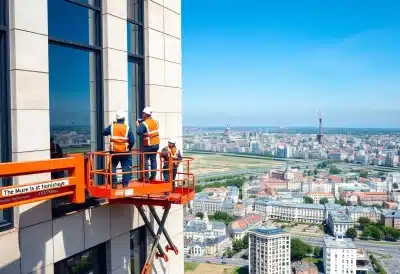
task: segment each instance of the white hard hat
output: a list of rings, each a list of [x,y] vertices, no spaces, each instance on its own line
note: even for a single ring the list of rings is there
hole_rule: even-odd
[[[168,141],[168,143],[175,144],[176,144],[176,140],[173,138],[169,138]]]
[[[125,113],[122,111],[118,111],[116,114],[116,119],[119,120],[126,118],[125,117]]]
[[[146,114],[151,116],[152,115],[152,111],[150,107],[146,107],[143,109],[143,113],[147,113]]]

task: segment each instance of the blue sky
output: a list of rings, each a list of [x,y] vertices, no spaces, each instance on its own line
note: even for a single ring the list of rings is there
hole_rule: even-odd
[[[183,85],[184,125],[281,126],[303,126],[316,125],[318,108],[322,110],[325,126],[362,127],[400,127],[400,1],[346,0],[327,1],[315,0],[282,0],[278,1],[262,0],[245,1],[233,0],[184,0],[183,4],[182,17],[183,47]]]

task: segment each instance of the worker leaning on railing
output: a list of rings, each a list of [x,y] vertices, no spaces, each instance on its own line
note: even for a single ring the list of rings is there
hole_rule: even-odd
[[[168,146],[164,147],[162,151],[161,155],[163,158],[163,173],[164,181],[169,181],[169,173],[168,169],[169,169],[168,163],[169,153],[170,153],[172,160],[172,180],[174,181],[176,177],[179,164],[179,163],[183,158],[180,151],[176,146],[176,140],[171,138],[168,141]]]
[[[137,130],[137,135],[142,136],[143,140],[143,144],[142,151],[144,153],[144,160],[145,180],[153,180],[156,178],[157,170],[157,152],[159,149],[160,140],[159,133],[159,125],[158,121],[152,118],[152,111],[149,107],[145,107],[142,112],[142,119],[136,120]],[[150,160],[151,172],[150,178],[147,171],[149,170],[148,165]]]
[[[121,154],[127,152],[131,150],[134,145],[135,139],[132,131],[130,127],[125,124],[125,116],[124,112],[119,111],[116,115],[116,121],[104,129],[103,134],[105,136],[110,136],[110,153],[114,155],[111,157],[112,171],[112,187],[117,188],[116,168],[120,162],[121,164],[122,172],[124,172],[122,179],[122,184],[124,188],[127,187],[132,177],[132,174],[130,174],[130,168],[132,164],[132,160],[131,155],[127,154]]]

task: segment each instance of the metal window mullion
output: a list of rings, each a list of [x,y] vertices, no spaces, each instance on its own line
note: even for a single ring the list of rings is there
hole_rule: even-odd
[[[78,0],[64,0],[66,1],[72,4],[73,4],[83,7],[93,10],[98,11],[102,10],[100,6],[97,6],[85,3]]]
[[[144,25],[144,23],[142,22],[131,19],[130,20],[128,17],[127,22],[132,24],[135,25],[143,27]]]
[[[49,43],[55,45],[63,46],[81,50],[92,51],[96,52],[97,51],[101,51],[101,47],[99,46],[90,45],[76,42],[71,41],[54,37],[50,36],[49,37]]]

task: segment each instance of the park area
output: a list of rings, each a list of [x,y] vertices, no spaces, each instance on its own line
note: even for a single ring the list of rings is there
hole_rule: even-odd
[[[248,271],[246,267],[240,267],[229,265],[223,265],[204,263],[197,263],[185,262],[185,274],[243,274],[248,273]]]
[[[196,159],[191,163],[191,168],[195,175],[200,175],[214,173],[220,173],[225,172],[242,170],[249,169],[271,169],[281,167],[285,162],[266,159],[260,158],[253,158],[234,156],[228,156],[216,154],[211,154],[191,153],[187,152],[183,155]]]

